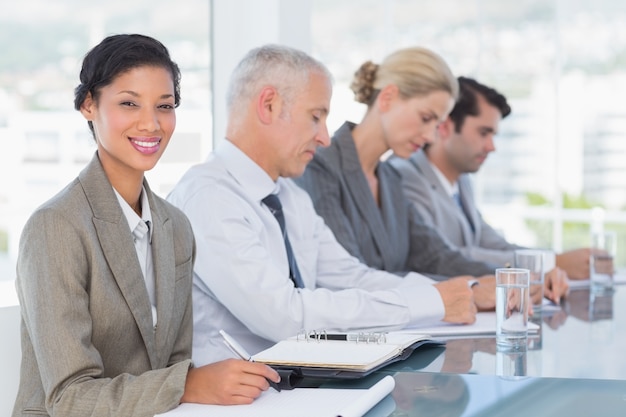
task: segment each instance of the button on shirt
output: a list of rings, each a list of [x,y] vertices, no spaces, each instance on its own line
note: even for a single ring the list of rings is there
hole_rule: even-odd
[[[223,328],[243,345],[252,355],[280,340],[294,335],[303,329],[398,329],[406,326],[439,322],[445,313],[441,297],[429,278],[413,273],[402,277],[369,268],[350,255],[335,239],[332,233],[315,211],[308,194],[289,179],[279,178],[276,183],[251,159],[228,140],[224,140],[206,162],[191,168],[168,196],[168,200],[183,210],[190,220],[196,237],[198,255],[194,268],[193,306],[194,312],[193,361],[199,365],[234,356],[224,344],[218,332]],[[289,267],[280,226],[270,211],[261,201],[264,197],[276,191],[283,205],[288,232],[305,288],[296,288],[289,277]]]
[[[156,297],[155,279],[151,247],[152,235],[151,225],[152,221],[150,208],[145,189],[142,188],[141,197],[142,217],[138,215],[114,188],[114,191],[125,217],[128,222],[133,239],[139,263],[146,285],[148,295],[152,309],[152,317],[153,325],[156,326],[157,322]]]

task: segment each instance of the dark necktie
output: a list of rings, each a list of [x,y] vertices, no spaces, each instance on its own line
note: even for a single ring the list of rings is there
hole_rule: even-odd
[[[473,232],[475,232],[475,229],[472,220],[463,203],[461,198],[460,191],[458,191],[453,194],[453,198],[461,210],[467,220],[472,231]]]
[[[297,288],[304,288],[303,282],[287,235],[284,215],[282,209],[282,205],[278,197],[274,194],[270,194],[261,201],[270,209],[270,210],[275,217],[279,224],[281,229],[288,259],[290,273],[290,277]]]

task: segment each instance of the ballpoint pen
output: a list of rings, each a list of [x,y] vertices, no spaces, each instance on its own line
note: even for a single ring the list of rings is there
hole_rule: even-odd
[[[376,343],[386,343],[386,337],[385,333],[379,333],[375,332],[367,333],[362,332],[354,333],[332,333],[322,332],[318,333],[316,332],[308,335],[309,339],[322,340],[345,341],[357,342]]]
[[[254,362],[252,356],[233,338],[227,333],[223,330],[218,331],[223,338],[223,343],[231,349],[234,353],[242,359],[250,362]],[[280,393],[281,390],[278,383],[266,378],[270,386]]]

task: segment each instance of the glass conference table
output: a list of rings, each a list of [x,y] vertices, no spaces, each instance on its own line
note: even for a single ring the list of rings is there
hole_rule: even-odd
[[[527,351],[523,352],[504,353],[497,350],[494,337],[448,339],[445,347],[440,347],[418,350],[405,361],[395,363],[364,380],[343,383],[367,386],[387,373],[393,375],[397,383],[394,391],[366,415],[367,417],[388,416],[592,416],[626,416],[626,286],[618,284],[612,294],[591,298],[588,288],[573,289],[560,310],[551,309],[533,320],[541,326],[536,336],[529,336]]]

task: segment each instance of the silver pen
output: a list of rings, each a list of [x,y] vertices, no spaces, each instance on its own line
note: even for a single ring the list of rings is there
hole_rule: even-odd
[[[250,362],[254,362],[252,356],[231,336],[223,330],[218,331],[223,338],[224,344],[230,348],[234,353],[242,359]],[[270,386],[280,393],[281,390],[278,383],[266,378]]]

